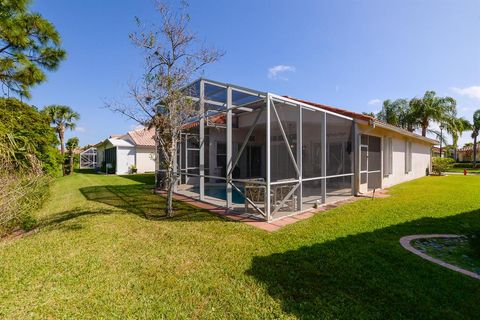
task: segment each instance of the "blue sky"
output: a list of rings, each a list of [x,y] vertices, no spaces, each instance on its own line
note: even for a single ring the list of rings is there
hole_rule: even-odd
[[[205,77],[265,91],[302,98],[355,111],[379,111],[382,99],[421,96],[427,90],[434,90],[440,95],[448,95],[457,99],[459,114],[470,120],[474,110],[480,109],[480,2],[476,1],[413,0],[393,1],[273,1],[203,1],[191,1],[190,8],[192,19],[191,28],[204,40],[227,52],[221,61],[205,70]],[[122,133],[132,129],[136,124],[104,108],[104,101],[124,98],[128,82],[138,79],[142,68],[141,54],[131,43],[127,35],[135,29],[134,17],[138,16],[146,21],[159,21],[150,0],[90,0],[74,1],[52,0],[34,0],[33,8],[55,24],[62,37],[68,56],[57,72],[49,73],[47,82],[35,88],[30,103],[40,107],[50,104],[66,104],[78,111],[82,118],[76,131],[70,132],[66,136],[78,136],[82,145],[97,142],[115,133]],[[469,141],[467,133],[460,143]]]

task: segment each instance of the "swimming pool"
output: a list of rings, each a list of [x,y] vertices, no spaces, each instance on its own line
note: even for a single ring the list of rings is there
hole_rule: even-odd
[[[211,186],[205,185],[205,195],[208,196],[224,200],[226,200],[226,187],[224,186]],[[243,195],[235,189],[233,187],[232,192],[232,202],[236,204],[243,204],[245,203],[245,199]],[[188,190],[191,191],[195,193],[199,193],[199,187],[195,187]]]

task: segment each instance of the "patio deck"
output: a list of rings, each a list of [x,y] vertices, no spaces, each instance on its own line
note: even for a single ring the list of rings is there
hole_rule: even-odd
[[[184,190],[180,193],[178,192],[174,193],[174,199],[180,201],[185,202],[193,206],[207,210],[211,212],[235,221],[241,222],[266,231],[271,232],[277,231],[283,227],[309,218],[315,215],[335,208],[341,205],[359,200],[366,197],[373,198],[373,192],[369,192],[360,196],[336,197],[332,197],[330,201],[315,208],[307,209],[300,212],[282,212],[274,220],[266,221],[260,217],[252,214],[241,212],[237,210],[225,208],[225,200],[206,196],[204,201],[198,200],[198,193],[188,192],[188,190]],[[389,197],[387,189],[378,189],[375,193],[375,198],[382,198]],[[154,191],[161,195],[165,196],[166,192],[158,189]]]

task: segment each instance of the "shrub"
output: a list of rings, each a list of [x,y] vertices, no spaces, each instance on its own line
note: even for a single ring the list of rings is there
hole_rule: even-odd
[[[470,162],[461,162],[459,163],[454,163],[453,166],[455,168],[464,168],[469,169],[473,168],[473,164]]]
[[[4,123],[0,123],[0,236],[16,228],[22,228],[26,230],[32,229],[36,224],[33,213],[42,205],[48,194],[48,188],[51,176],[45,173],[44,163],[37,158],[35,154],[36,148],[30,142],[22,133],[6,131]]]
[[[13,170],[11,164],[5,161],[0,162],[0,236],[16,228],[21,228],[25,230],[29,230],[36,226],[36,221],[33,214],[43,203],[48,195],[48,189],[51,178],[49,175],[45,175],[41,169],[40,164],[28,169],[17,168]]]
[[[57,148],[58,140],[55,134],[54,129],[50,127],[49,120],[34,107],[13,98],[0,98],[0,135],[4,137],[8,135],[10,141],[3,139],[0,142],[0,147],[4,148],[7,143],[12,151],[15,158],[15,165],[20,166],[29,165],[29,157],[33,155],[38,160],[43,171],[50,174],[59,173],[61,166],[62,158]]]
[[[454,162],[454,160],[450,158],[433,158],[432,163],[432,172],[435,174],[440,175],[446,171],[450,168],[451,168]]]

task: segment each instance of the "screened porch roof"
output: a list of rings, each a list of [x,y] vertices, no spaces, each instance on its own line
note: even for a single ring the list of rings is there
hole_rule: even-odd
[[[296,98],[288,96],[281,96],[266,92],[247,88],[232,84],[220,82],[204,78],[199,78],[184,89],[188,91],[189,96],[198,101],[200,100],[200,82],[204,81],[204,99],[206,114],[208,118],[215,124],[225,124],[225,118],[223,112],[227,110],[227,89],[231,88],[232,92],[231,105],[233,113],[241,113],[251,111],[265,106],[265,100],[268,95],[289,101],[293,105],[297,103],[304,106],[312,107],[339,116],[363,121],[372,126],[378,126],[384,129],[398,133],[410,138],[421,140],[433,145],[438,143],[438,141],[383,122],[371,116],[336,107]],[[185,125],[186,129],[198,126],[198,119],[194,119],[191,123]]]

